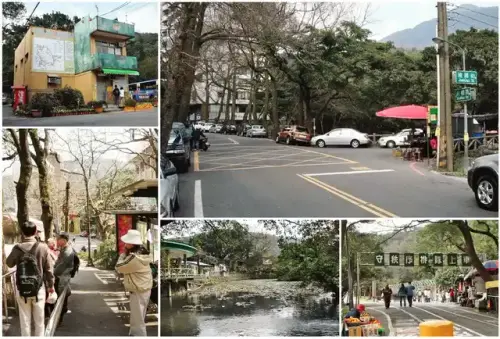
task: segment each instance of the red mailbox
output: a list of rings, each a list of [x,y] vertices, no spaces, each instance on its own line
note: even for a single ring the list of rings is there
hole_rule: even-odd
[[[27,103],[26,88],[25,86],[12,86],[14,97],[13,108],[14,112],[16,111],[19,105],[24,105]]]

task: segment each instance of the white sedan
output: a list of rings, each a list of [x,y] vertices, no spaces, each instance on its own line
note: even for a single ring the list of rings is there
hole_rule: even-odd
[[[321,148],[328,146],[350,146],[353,148],[357,148],[363,145],[370,145],[371,141],[366,133],[364,134],[356,130],[348,128],[341,128],[337,129],[334,129],[329,132],[325,134],[316,136],[311,139],[311,145],[315,145]]]
[[[411,129],[403,129],[403,130],[396,134],[395,134],[388,136],[381,137],[377,142],[380,147],[385,147],[392,148],[398,146],[405,146],[409,145],[408,139],[411,132]],[[415,136],[417,136],[424,133],[422,129],[415,129],[415,133],[414,131]]]

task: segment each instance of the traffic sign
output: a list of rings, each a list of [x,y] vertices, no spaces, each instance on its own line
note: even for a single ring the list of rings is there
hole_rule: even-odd
[[[461,89],[457,89],[455,93],[455,97],[456,101],[460,102],[464,102],[468,101],[475,100],[476,96],[476,92],[475,89],[471,88],[459,88]]]
[[[437,123],[438,115],[438,107],[436,106],[428,106],[428,122],[431,123]]]
[[[455,84],[476,85],[477,85],[477,72],[475,71],[455,71],[451,74],[453,74],[453,80]]]

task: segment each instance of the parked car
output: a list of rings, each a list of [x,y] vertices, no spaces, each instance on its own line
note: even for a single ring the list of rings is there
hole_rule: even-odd
[[[237,129],[235,125],[223,125],[220,131],[221,134],[235,134],[237,133]]]
[[[251,138],[256,137],[267,137],[267,133],[264,127],[260,125],[252,125],[250,129],[246,132],[246,136]]]
[[[493,154],[480,157],[474,160],[468,172],[468,183],[475,195],[476,201],[480,208],[492,211],[498,211],[498,154]]]
[[[209,133],[216,133],[216,125],[211,125],[209,129]]]
[[[388,136],[381,137],[377,142],[380,147],[384,147],[393,148],[397,146],[405,146],[409,145],[409,138],[411,131],[411,129],[403,129],[403,130],[396,134],[395,134]],[[415,129],[415,136],[419,136],[425,132],[421,129]]]
[[[253,126],[246,124],[242,127],[240,134],[240,136],[247,136],[247,133],[251,128]]]
[[[9,99],[6,93],[3,93],[2,96],[2,103],[3,105],[7,105],[9,103]]]
[[[80,233],[80,237],[88,237],[88,231],[83,231]]]
[[[179,181],[177,171],[174,165],[170,160],[166,159],[166,160],[160,171],[160,212],[161,218],[171,218],[175,217],[175,213],[179,208]]]
[[[292,126],[283,128],[278,134],[276,138],[276,143],[284,141],[287,145],[294,144],[303,144],[310,145],[311,135],[306,127],[294,125]]]
[[[191,152],[189,143],[190,142],[186,143],[178,131],[172,130],[170,136],[167,147],[166,154],[167,158],[170,159],[180,173],[184,173],[187,172],[191,164]]]
[[[357,148],[363,145],[370,145],[371,141],[366,133],[364,134],[356,130],[348,128],[340,128],[338,129],[334,129],[329,132],[325,134],[316,136],[311,139],[311,144],[317,146],[321,148],[328,146],[340,145],[349,145],[353,148]]]
[[[215,129],[215,124],[211,124],[207,123],[208,124],[204,124],[204,126],[202,130],[204,131],[202,132],[209,133],[210,133],[210,130],[213,126]]]
[[[205,122],[199,121],[195,123],[194,126],[195,129],[199,129],[204,130],[205,124]]]

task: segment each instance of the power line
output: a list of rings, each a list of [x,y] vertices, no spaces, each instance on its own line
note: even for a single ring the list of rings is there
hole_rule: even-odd
[[[498,27],[483,21],[466,15],[456,12],[452,12],[452,13],[469,19],[472,20],[476,21],[488,26],[498,29]]]
[[[126,2],[124,3],[112,10],[106,13],[99,15],[102,17],[109,14],[121,9],[130,4],[130,2]]]
[[[451,5],[456,6],[455,10],[458,9],[464,9],[474,13],[498,20],[498,17],[490,15],[474,10],[471,9],[466,7],[461,6],[457,6],[453,4]]]

